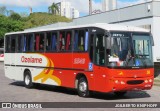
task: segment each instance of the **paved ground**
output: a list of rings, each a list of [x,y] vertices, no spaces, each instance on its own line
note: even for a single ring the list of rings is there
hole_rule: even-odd
[[[117,97],[113,95],[115,94],[106,94],[96,93],[90,98],[82,98],[78,96],[76,91],[72,89],[63,88],[51,86],[43,85],[37,86],[36,88],[32,89],[26,89],[23,84],[22,82],[15,82],[5,77],[4,74],[3,63],[0,63],[0,102],[160,102],[160,87],[156,86],[153,87],[152,90],[136,92],[131,92],[127,93],[124,97]],[[65,108],[61,109],[58,110],[62,110],[64,111],[77,110],[86,110],[84,111],[93,110],[101,110],[99,111],[108,110],[106,109],[83,109],[85,108],[79,109],[72,109]],[[142,110],[149,111],[152,109],[131,109],[137,111]],[[120,110],[124,111],[129,109],[109,109],[113,111],[117,110],[121,111]],[[13,109],[16,111],[22,109]],[[160,109],[153,109],[151,110],[156,110],[158,111]],[[47,110],[51,110],[53,109],[49,109]],[[26,109],[25,109],[25,110],[29,111]],[[57,110],[59,109],[54,109]]]

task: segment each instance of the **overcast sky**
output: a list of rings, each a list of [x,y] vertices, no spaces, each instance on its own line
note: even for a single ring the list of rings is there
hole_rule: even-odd
[[[19,13],[20,12],[25,12],[29,13],[29,7],[32,7],[33,8],[33,12],[47,12],[48,10],[48,6],[49,6],[54,2],[56,3],[61,1],[63,0],[0,0],[0,6],[6,6],[8,10],[14,10],[14,11]],[[82,16],[86,14],[88,14],[88,3],[89,5],[88,1],[90,0],[65,0],[71,2],[71,5],[80,11],[80,15]],[[117,5],[118,3],[118,7],[123,7],[129,5],[140,3],[147,1],[148,0],[118,0]],[[93,0],[93,10],[98,9],[102,10],[102,6],[101,1],[103,0]]]

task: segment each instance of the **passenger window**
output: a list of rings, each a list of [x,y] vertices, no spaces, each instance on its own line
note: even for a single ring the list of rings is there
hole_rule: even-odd
[[[71,39],[72,41],[71,36],[72,38],[71,33],[72,32],[67,32],[66,35],[66,48],[65,46],[66,51],[70,51],[72,49],[71,44]]]
[[[75,30],[74,41],[74,51],[87,51],[88,49],[88,30],[84,31],[85,30],[77,30],[76,32]]]
[[[44,51],[44,34],[42,33],[40,34],[35,34],[35,46],[34,44],[35,48],[34,46],[35,51]]]
[[[25,34],[24,37],[24,47],[23,51],[25,52],[29,52],[33,51],[33,34]]]
[[[5,52],[8,53],[10,52],[10,36],[6,36],[5,39]]]
[[[23,50],[23,36],[22,35],[18,35],[17,40],[18,41],[17,46],[17,52],[22,52]]]
[[[16,36],[12,35],[11,38],[11,52],[14,52],[15,54],[16,48]]]
[[[71,51],[72,47],[71,46],[71,42],[72,38],[71,40],[72,34],[69,30],[68,32],[60,32],[59,45],[60,52],[61,51]]]
[[[55,32],[51,33],[53,32],[49,32],[47,33],[46,44],[46,51],[57,51],[57,35],[59,35]]]

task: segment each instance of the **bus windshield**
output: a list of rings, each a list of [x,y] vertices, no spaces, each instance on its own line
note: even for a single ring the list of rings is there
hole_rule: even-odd
[[[111,36],[106,39],[107,44],[109,44],[109,46],[107,46],[108,66],[115,67],[136,67],[149,67],[153,66],[152,57],[152,52],[151,38],[149,34],[139,34],[141,33],[136,34],[132,33],[132,34],[128,32],[111,32]]]

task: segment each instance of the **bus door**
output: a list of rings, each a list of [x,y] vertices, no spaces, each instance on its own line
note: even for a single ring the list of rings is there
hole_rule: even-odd
[[[93,69],[94,73],[95,83],[95,89],[98,91],[103,91],[105,89],[106,81],[105,66],[105,40],[104,31],[100,31],[102,30],[98,31],[94,34],[94,40],[92,41],[94,41],[93,45],[94,43],[93,48],[93,60],[94,64],[95,64]]]

